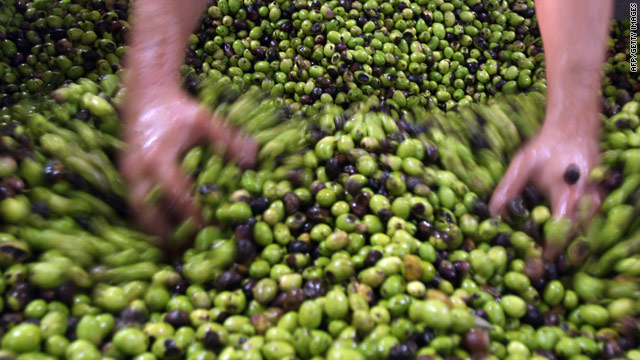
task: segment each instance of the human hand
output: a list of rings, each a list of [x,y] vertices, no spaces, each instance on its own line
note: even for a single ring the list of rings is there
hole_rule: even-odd
[[[135,218],[146,231],[166,239],[175,225],[181,220],[190,217],[200,222],[199,210],[190,193],[191,182],[180,168],[180,157],[183,152],[200,141],[207,140],[225,149],[227,156],[236,160],[240,166],[247,167],[253,166],[257,150],[257,144],[251,139],[214,116],[184,91],[175,87],[140,89],[133,85],[127,88],[127,99],[123,107],[125,126],[124,136],[127,146],[120,154],[120,170],[129,186],[129,201]],[[157,205],[147,200],[150,191],[160,185],[162,200]]]
[[[513,159],[509,168],[501,182],[495,190],[489,205],[490,212],[495,216],[503,214],[509,201],[518,196],[527,184],[532,184],[550,200],[552,213],[556,217],[566,217],[575,219],[577,205],[580,200],[588,196],[592,206],[590,210],[592,214],[600,207],[601,199],[601,193],[597,185],[589,181],[588,177],[591,171],[600,162],[600,151],[597,133],[577,128],[563,127],[555,125],[562,122],[546,119],[545,125],[538,135],[525,144]],[[554,259],[566,244],[549,246],[546,243],[544,255],[545,259]]]

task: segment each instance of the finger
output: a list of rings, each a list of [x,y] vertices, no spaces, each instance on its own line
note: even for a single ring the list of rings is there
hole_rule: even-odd
[[[158,205],[150,205],[142,208],[140,212],[135,213],[135,217],[137,222],[141,227],[144,230],[148,233],[158,237],[159,243],[153,244],[155,245],[164,248],[166,244],[166,239],[171,233],[171,228],[168,224],[169,222],[166,215]]]
[[[517,154],[512,161],[507,172],[494,192],[489,204],[489,210],[493,216],[500,215],[504,212],[504,210],[510,199],[516,197],[524,188],[528,181],[531,169],[526,151]]]
[[[569,184],[563,181],[558,181],[553,185],[551,190],[552,212],[554,216],[566,216],[575,219],[587,216],[600,206],[601,192],[596,184],[588,180],[588,177],[582,177],[574,184]],[[582,173],[588,173],[583,168]],[[586,168],[586,165],[582,167]]]
[[[120,153],[117,162],[118,168],[120,172],[127,181],[128,182],[134,182],[140,178],[144,178],[148,172],[145,166],[144,167],[145,162],[140,160],[142,159],[134,153],[130,152],[130,150],[127,150]]]
[[[567,245],[570,237],[569,235],[566,239],[559,240],[559,239],[552,240],[547,238],[544,243],[543,252],[543,258],[545,262],[549,262],[554,261]]]
[[[238,165],[244,168],[254,167],[258,149],[258,145],[255,140],[241,131],[218,119],[213,119],[209,116],[200,120],[202,131],[200,135],[207,138],[212,141],[223,145],[225,149],[225,155],[238,161]]]
[[[565,217],[572,219],[570,232],[566,234],[567,238],[562,238],[558,237],[554,240],[547,239],[544,246],[543,257],[546,262],[555,260],[568,244],[570,238],[574,236],[578,227],[575,220],[578,214],[576,212],[577,205],[584,193],[583,187],[585,183],[579,183],[574,186],[570,186],[563,183],[552,189],[551,194],[552,213],[555,218]]]
[[[195,204],[194,199],[191,195],[192,182],[188,178],[176,165],[169,167],[165,167],[162,172],[158,175],[161,179],[161,183],[163,187],[165,197],[162,202],[166,206],[165,211],[170,215],[176,216],[176,220],[181,221],[191,217],[200,224],[201,220],[199,208]]]
[[[531,279],[535,281],[540,279],[544,276],[545,272],[544,263],[539,257],[533,257],[526,260],[526,265],[524,271],[525,275]]]
[[[552,215],[555,217],[559,217],[572,216],[574,215],[575,203],[574,203],[576,196],[575,191],[570,188],[564,184],[558,184],[551,192],[551,199]]]
[[[593,218],[597,214],[600,209],[602,202],[606,195],[604,190],[598,184],[592,183],[589,186],[589,192],[591,195],[592,206],[589,213],[589,218]]]
[[[133,212],[134,217],[142,229],[151,234],[159,236],[163,241],[167,236],[171,232],[165,216],[158,206],[148,202],[147,197],[154,185],[154,181],[146,178],[140,179],[136,182],[132,183],[129,199]],[[164,244],[157,244],[156,245],[161,246]]]
[[[258,151],[258,143],[252,137],[246,136],[241,140],[241,144],[239,146],[242,150],[238,154],[237,158],[238,164],[241,168],[246,169],[254,167],[256,163],[256,159]]]
[[[575,216],[578,222],[578,227],[584,227],[588,226],[590,220],[596,215],[600,208],[603,196],[603,191],[595,184],[589,182],[584,193],[578,200],[576,205]]]
[[[128,196],[128,200],[134,212],[134,214],[142,212],[148,205],[146,201],[147,195],[153,186],[151,181],[146,178],[139,178],[133,179],[130,183],[130,187]]]

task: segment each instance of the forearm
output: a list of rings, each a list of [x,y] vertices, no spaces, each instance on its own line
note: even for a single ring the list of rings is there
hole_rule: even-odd
[[[130,49],[125,63],[129,69],[129,80],[130,86],[136,86],[142,89],[161,88],[168,86],[179,86],[180,80],[179,70],[184,60],[184,52],[189,36],[197,24],[208,0],[137,0],[134,4],[132,36],[130,40]]]
[[[536,0],[536,9],[545,51],[548,89],[547,124],[557,129],[574,131],[578,128],[588,136],[597,135],[599,131],[599,120],[596,115],[600,109],[600,95],[602,66],[606,56],[606,43],[613,6],[613,0]]]

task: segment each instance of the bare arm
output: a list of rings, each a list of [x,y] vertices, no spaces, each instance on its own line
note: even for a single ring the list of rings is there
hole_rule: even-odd
[[[525,145],[514,158],[506,174],[494,193],[490,203],[490,210],[494,215],[501,214],[510,200],[518,196],[524,187],[530,182],[545,194],[550,201],[554,216],[574,217],[577,203],[582,197],[589,196],[594,210],[599,207],[601,195],[596,185],[588,181],[588,173],[599,163],[600,155],[599,139],[600,127],[599,123],[601,75],[605,55],[607,34],[613,6],[613,0],[536,0],[537,14],[541,29],[546,59],[548,90],[548,100],[544,124],[539,134]],[[546,244],[545,259],[553,258],[561,249],[562,245]],[[573,182],[565,176],[569,169],[573,170]]]
[[[599,122],[596,115],[583,119],[566,114],[597,114],[600,110],[600,94],[602,65],[606,59],[606,43],[613,6],[613,0],[536,0],[536,7],[544,45],[547,70],[548,90],[549,100],[547,118],[548,123],[559,128],[583,129],[588,137],[599,132]]]
[[[184,53],[190,33],[194,30],[208,0],[185,0],[181,1],[169,0],[138,0],[134,6],[134,25],[127,62],[132,77],[130,84],[152,89],[180,86],[179,70],[184,61]]]

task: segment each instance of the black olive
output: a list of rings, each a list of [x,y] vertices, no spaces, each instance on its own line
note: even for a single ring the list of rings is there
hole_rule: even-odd
[[[564,175],[564,180],[567,184],[572,185],[576,183],[579,179],[581,174],[580,175],[580,170],[578,166],[575,164],[570,164],[566,169]]]

